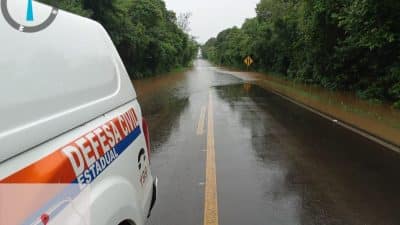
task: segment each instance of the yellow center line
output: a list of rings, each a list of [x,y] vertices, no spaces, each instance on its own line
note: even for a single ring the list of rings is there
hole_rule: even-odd
[[[200,116],[197,128],[197,135],[203,135],[204,133],[205,118],[206,114],[206,108],[204,105],[201,109],[201,111]]]
[[[210,91],[209,95],[208,118],[207,144],[206,170],[205,195],[204,221],[204,225],[219,225],[218,211],[217,190],[216,167],[215,157],[214,134],[214,125],[213,110],[212,95]]]

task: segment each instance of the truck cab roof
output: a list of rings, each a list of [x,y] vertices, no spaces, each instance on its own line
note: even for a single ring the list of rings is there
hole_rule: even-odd
[[[2,146],[0,153],[0,162],[60,135],[136,98],[136,95],[124,66],[108,34],[100,24],[91,20],[60,10],[54,20],[47,28],[37,32],[27,33],[14,29],[7,21],[4,16],[0,16],[0,142]],[[21,1],[8,1],[7,11],[18,20],[23,20],[26,13],[26,4]],[[47,18],[52,12],[52,7],[40,3],[34,2],[36,18]]]

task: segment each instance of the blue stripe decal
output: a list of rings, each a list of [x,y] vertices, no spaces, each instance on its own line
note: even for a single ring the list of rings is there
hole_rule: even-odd
[[[40,218],[45,213],[49,215],[50,219],[53,218],[69,205],[81,192],[87,186],[81,187],[77,178],[71,184],[58,194],[35,213],[28,218],[22,225],[42,225]],[[93,182],[100,174],[104,172],[106,168],[114,162],[142,133],[140,126],[139,126],[125,138],[121,141],[111,150],[102,157],[109,157],[108,160],[104,159],[110,163],[106,163],[106,166],[98,173],[94,174],[90,174],[90,179],[85,180],[84,184],[89,184]],[[83,172],[82,176],[90,170],[89,168]],[[100,159],[95,162],[97,163],[102,159]],[[38,224],[34,222],[39,221]]]

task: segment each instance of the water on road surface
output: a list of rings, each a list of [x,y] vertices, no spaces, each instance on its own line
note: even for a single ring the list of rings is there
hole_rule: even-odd
[[[169,75],[144,81],[134,81],[145,118],[149,121],[152,145],[152,172],[160,178],[158,201],[149,224],[176,225],[200,225],[204,224],[206,198],[205,187],[210,184],[206,176],[210,153],[209,140],[210,101],[212,105],[213,134],[212,138],[215,151],[215,169],[219,225],[257,225],[336,224],[383,225],[400,224],[400,174],[400,156],[340,127],[334,123],[311,113],[264,89],[245,82],[233,76],[218,72],[206,61],[198,60],[192,70],[182,74]]]

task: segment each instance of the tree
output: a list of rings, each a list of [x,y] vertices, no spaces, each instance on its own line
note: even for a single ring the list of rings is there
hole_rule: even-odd
[[[182,13],[178,16],[177,21],[177,26],[186,33],[189,33],[191,31],[190,26],[190,18],[192,17],[192,13],[188,12],[186,13]]]
[[[68,0],[58,0],[58,7],[95,20],[101,23],[109,33],[121,56],[129,73],[132,78],[141,78],[147,76],[168,72],[176,68],[189,66],[197,53],[198,46],[196,42],[177,25],[176,13],[167,10],[164,1],[160,0],[76,0],[72,1]],[[53,0],[41,0],[50,4]]]
[[[293,79],[308,83],[317,84],[330,89],[338,89],[355,91],[360,97],[377,101],[390,101],[395,102],[394,106],[400,108],[400,19],[400,2],[396,0],[292,0],[261,0],[256,9],[257,17],[245,21],[241,28],[233,28],[222,31],[216,38],[212,38],[202,47],[203,55],[215,63],[230,66],[241,67],[240,58],[250,53],[256,62],[253,68],[263,71],[273,71]]]

